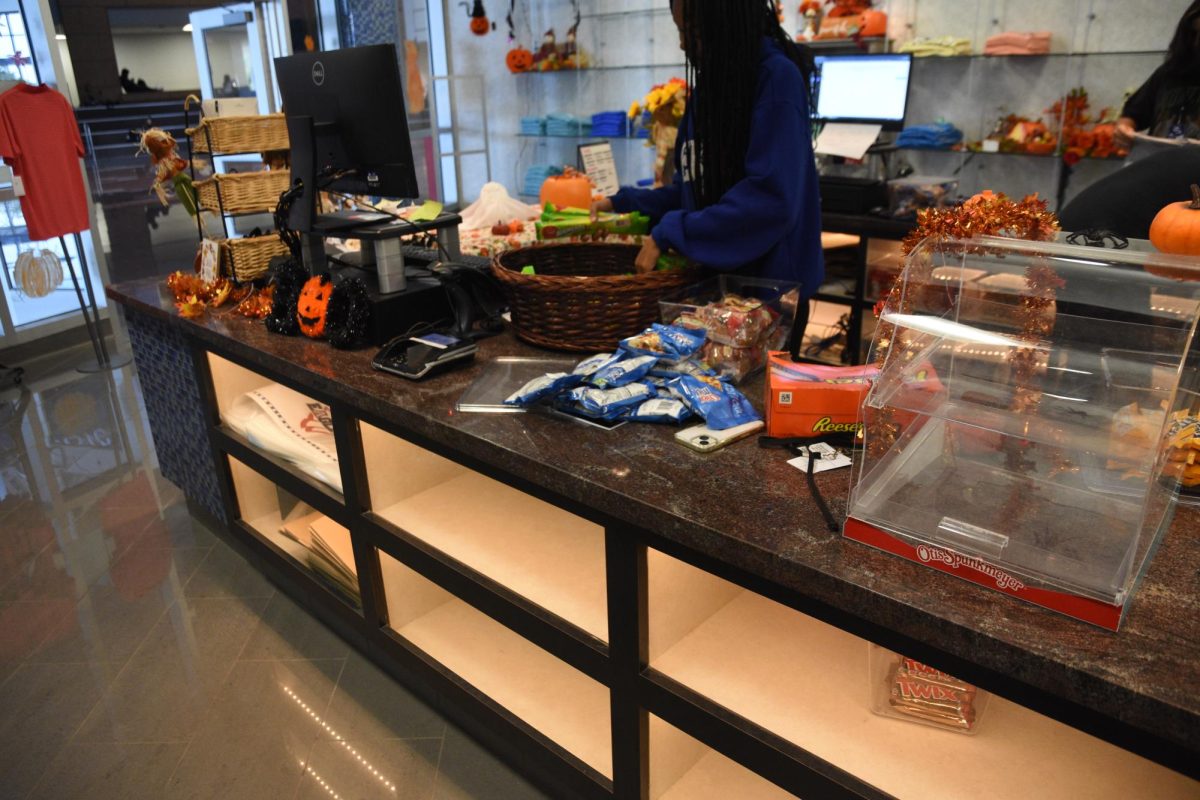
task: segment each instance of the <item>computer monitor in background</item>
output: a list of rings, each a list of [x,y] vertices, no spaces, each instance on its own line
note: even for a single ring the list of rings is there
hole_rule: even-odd
[[[362,214],[314,216],[318,190],[401,199],[419,195],[400,79],[400,70],[394,45],[386,44],[313,53],[304,53],[275,59],[276,74],[287,120],[290,143],[292,177],[303,182],[302,194],[294,199],[289,218],[290,228],[305,233],[362,225],[366,219]]]
[[[816,68],[813,78],[814,117],[820,121],[882,125],[883,130],[896,131],[903,128],[908,96],[912,59],[911,54],[864,54],[860,55],[819,55],[815,56]]]

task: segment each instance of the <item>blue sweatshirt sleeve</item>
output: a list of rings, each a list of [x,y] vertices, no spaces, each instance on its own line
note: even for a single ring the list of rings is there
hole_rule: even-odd
[[[667,213],[682,208],[682,187],[679,170],[676,169],[674,179],[669,185],[654,189],[641,189],[630,187],[623,187],[612,198],[614,211],[621,213],[636,211],[649,216],[655,224]]]
[[[697,211],[672,210],[666,213],[651,233],[662,250],[672,249],[713,269],[732,270],[763,257],[784,238],[800,213],[800,199],[805,196],[805,189],[796,177],[808,175],[801,161],[809,153],[801,143],[808,134],[802,106],[789,100],[765,99],[756,104],[751,123],[749,147],[745,164],[745,177],[734,185],[713,205]]]

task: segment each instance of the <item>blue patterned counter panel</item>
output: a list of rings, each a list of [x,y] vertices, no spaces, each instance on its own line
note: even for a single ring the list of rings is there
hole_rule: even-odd
[[[343,44],[348,47],[376,44],[399,43],[399,35],[397,22],[398,4],[393,0],[386,2],[379,0],[347,0],[345,7],[347,14],[346,32],[349,41]]]
[[[180,488],[186,496],[220,521],[227,524],[209,440],[202,394],[198,385],[191,351],[178,331],[165,322],[127,309],[126,318],[145,405],[161,471],[165,477]]]

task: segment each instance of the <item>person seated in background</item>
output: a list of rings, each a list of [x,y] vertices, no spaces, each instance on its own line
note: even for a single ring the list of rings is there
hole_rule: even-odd
[[[139,92],[137,85],[130,76],[130,71],[126,68],[121,70],[119,78],[122,89],[126,94]]]
[[[1168,49],[1165,61],[1126,102],[1116,127],[1115,140],[1118,145],[1128,148],[1132,144],[1135,132],[1145,130],[1151,136],[1168,139],[1200,139],[1200,0],[1195,0],[1183,15]]]

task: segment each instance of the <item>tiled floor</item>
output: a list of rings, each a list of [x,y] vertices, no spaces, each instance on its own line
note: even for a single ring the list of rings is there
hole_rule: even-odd
[[[158,475],[132,368],[87,377],[68,370],[77,354],[31,366],[25,391],[0,390],[0,798],[216,799],[335,798],[537,798],[541,794],[359,655],[279,592],[186,511],[181,493]]]

